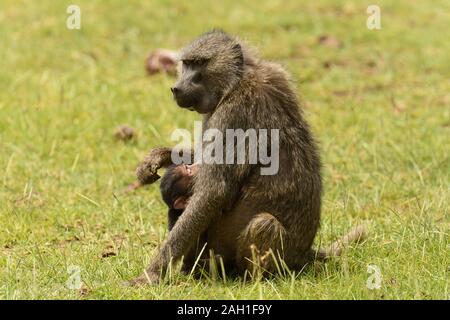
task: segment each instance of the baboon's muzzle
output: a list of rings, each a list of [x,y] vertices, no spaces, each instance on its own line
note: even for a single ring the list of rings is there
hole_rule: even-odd
[[[197,103],[198,102],[196,98],[193,94],[188,91],[184,90],[177,86],[175,86],[170,88],[172,92],[174,98],[179,107],[188,109],[192,109]]]

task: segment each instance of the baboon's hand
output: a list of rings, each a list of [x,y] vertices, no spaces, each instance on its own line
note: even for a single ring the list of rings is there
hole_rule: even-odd
[[[159,147],[153,149],[147,154],[142,162],[138,166],[136,170],[136,175],[139,181],[142,185],[149,184],[153,183],[161,177],[157,174],[157,170],[171,163],[171,148]]]
[[[130,286],[136,287],[148,285],[155,285],[159,283],[160,281],[160,275],[159,273],[146,271],[145,273],[138,277],[125,283],[125,286]]]
[[[158,169],[157,165],[153,164],[149,164],[145,162],[145,160],[139,164],[136,170],[136,175],[138,180],[141,185],[151,184],[158,180],[160,177],[157,173],[157,169]]]

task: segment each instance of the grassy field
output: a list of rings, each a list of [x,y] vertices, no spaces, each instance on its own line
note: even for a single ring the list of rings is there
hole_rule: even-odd
[[[0,0],[0,299],[393,299],[449,299],[450,262],[449,212],[450,184],[450,43],[446,34],[450,20],[449,1],[375,1],[381,8],[381,31],[366,28],[367,2],[310,1],[222,2],[211,7],[207,1],[49,1]],[[291,276],[245,283],[239,280],[196,280],[176,274],[167,283],[147,288],[123,288],[120,283],[139,274],[166,233],[166,213],[157,184],[125,196],[119,192],[133,180],[135,166],[149,148],[156,145],[171,145],[170,134],[176,128],[192,129],[192,121],[200,118],[193,113],[179,109],[172,100],[169,87],[175,79],[165,75],[146,76],[143,58],[156,47],[177,49],[201,33],[213,27],[220,27],[256,45],[263,57],[282,63],[292,74],[307,117],[320,143],[324,167],[325,191],[322,224],[316,243],[328,244],[357,223],[370,224],[370,237],[362,244],[349,248],[342,257]],[[121,123],[129,123],[139,134],[137,142],[125,144],[114,140],[111,133]],[[67,6],[75,2],[81,7],[81,30],[66,29]],[[368,271],[368,265],[378,266],[381,273],[381,289],[367,288],[374,275]],[[83,283],[81,291],[67,287],[76,274],[78,269]]]

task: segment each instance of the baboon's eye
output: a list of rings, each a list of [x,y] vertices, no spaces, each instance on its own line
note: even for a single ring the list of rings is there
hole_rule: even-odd
[[[201,66],[205,65],[208,61],[208,59],[204,58],[206,59],[199,59],[194,62],[197,66]]]
[[[202,78],[202,74],[199,72],[198,72],[193,76],[192,81],[197,84],[201,82]]]
[[[198,67],[203,65],[207,63],[207,59],[186,59],[182,60],[183,64],[187,67]]]
[[[182,60],[183,64],[188,67],[191,66],[192,66],[193,62],[193,60],[189,60],[185,59],[186,60]]]

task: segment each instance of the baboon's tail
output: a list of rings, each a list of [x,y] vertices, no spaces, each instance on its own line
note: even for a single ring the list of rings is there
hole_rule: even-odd
[[[349,244],[354,243],[361,241],[367,237],[367,228],[363,225],[358,225],[345,235],[336,241],[331,244],[329,248],[323,249],[312,249],[311,255],[312,255],[311,259],[320,260],[325,260],[334,257],[340,256],[342,252]]]

